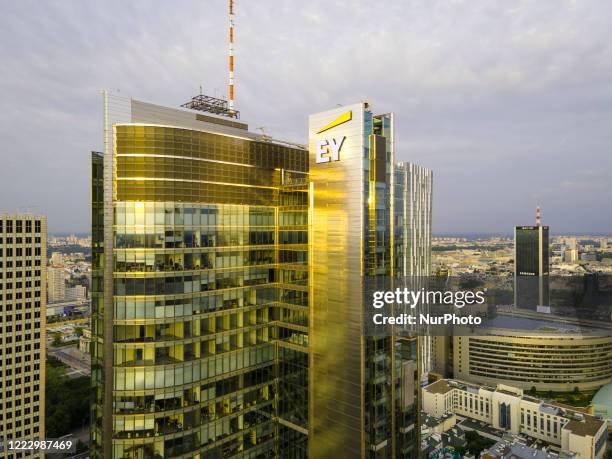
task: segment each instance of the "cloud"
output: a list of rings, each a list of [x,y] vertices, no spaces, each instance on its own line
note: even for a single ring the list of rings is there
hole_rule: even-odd
[[[236,6],[236,91],[238,108],[253,130],[260,125],[274,136],[304,143],[309,113],[367,98],[375,111],[395,111],[397,156],[435,169],[434,231],[510,231],[513,225],[531,222],[535,204],[543,205],[545,222],[555,231],[612,231],[612,214],[602,212],[602,196],[611,194],[612,80],[612,10],[602,1],[447,1],[331,2],[319,0],[307,2],[268,0],[264,2],[239,2]],[[0,208],[8,211],[27,206],[48,214],[51,231],[87,231],[89,223],[89,150],[102,148],[100,89],[117,88],[139,99],[178,107],[203,85],[205,92],[224,96],[227,91],[227,5],[225,1],[187,1],[81,2],[74,0],[42,2],[28,1],[5,3],[0,18],[0,87],[0,124],[2,167],[0,171]],[[588,171],[599,171],[596,180]]]

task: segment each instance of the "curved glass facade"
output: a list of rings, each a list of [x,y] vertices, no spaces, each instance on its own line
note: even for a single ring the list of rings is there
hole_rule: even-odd
[[[102,155],[93,155],[94,221],[94,316],[93,375],[96,398],[93,433],[95,457],[136,458],[163,457],[277,457],[279,445],[278,415],[286,412],[290,422],[306,427],[307,399],[300,386],[308,382],[300,375],[307,371],[307,301],[306,187],[299,179],[307,169],[306,151],[274,143],[181,128],[117,123],[114,127],[112,190],[107,187]],[[103,284],[109,276],[103,260],[112,260],[112,299],[105,295]],[[112,220],[103,210],[102,187],[106,196],[112,193]],[[103,243],[103,227],[112,226],[112,247]],[[109,381],[112,385],[112,400],[106,399]],[[111,404],[112,422],[105,418]],[[112,430],[111,452],[107,441]]]
[[[418,338],[362,337],[363,276],[396,276],[404,253],[395,249],[407,241],[402,231],[395,233],[392,115],[373,115],[364,102],[353,107],[356,125],[345,112],[341,129],[325,133],[338,138],[346,130],[346,141],[323,140],[338,147],[339,157],[309,177],[309,154],[305,147],[274,141],[248,132],[245,125],[191,112],[147,104],[115,94],[105,93],[105,151],[92,157],[93,306],[92,375],[95,401],[92,410],[92,451],[95,458],[287,458],[348,456],[382,458],[418,456]]]

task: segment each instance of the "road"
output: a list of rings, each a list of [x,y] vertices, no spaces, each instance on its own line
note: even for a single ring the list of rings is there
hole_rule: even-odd
[[[65,347],[47,347],[47,354],[57,358],[69,366],[70,368],[66,370],[65,374],[69,377],[74,378],[81,376],[89,376],[91,373],[90,359],[88,355],[82,353],[74,346]]]

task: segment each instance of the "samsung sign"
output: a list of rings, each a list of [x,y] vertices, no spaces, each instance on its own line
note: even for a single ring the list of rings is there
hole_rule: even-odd
[[[326,163],[332,161],[340,161],[340,152],[344,143],[346,136],[340,137],[332,137],[322,140],[316,141],[315,163]],[[351,120],[352,118],[352,111],[348,111],[338,117],[324,127],[317,131],[317,134],[327,131]]]

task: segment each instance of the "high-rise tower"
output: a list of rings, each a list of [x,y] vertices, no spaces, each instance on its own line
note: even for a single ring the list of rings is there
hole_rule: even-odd
[[[93,457],[117,458],[182,457],[274,457],[282,438],[294,447],[291,432],[305,431],[307,406],[307,315],[307,153],[304,149],[250,133],[244,122],[194,111],[163,107],[104,92],[104,153],[92,153],[92,233],[93,255],[92,328],[92,379],[96,398],[92,409]]]
[[[398,264],[396,268],[397,275],[424,277],[431,275],[432,200],[433,194],[433,171],[424,167],[408,162],[400,162],[395,165],[395,184],[396,188],[395,199],[395,216],[396,220],[395,231],[402,237],[397,237]]]
[[[0,215],[0,316],[1,320],[0,345],[0,380],[2,396],[0,403],[0,437],[5,441],[11,439],[45,439],[45,351],[46,335],[45,331],[46,305],[46,218],[42,216],[26,215]]]
[[[433,192],[433,171],[418,165],[407,162],[398,162],[394,168],[394,184],[395,190],[394,221],[396,261],[395,266],[396,275],[408,280],[412,291],[427,287],[431,273],[432,202]],[[428,330],[424,329],[421,333],[419,358],[421,379],[426,381],[432,368],[433,339]],[[426,313],[425,308],[420,311]]]
[[[411,457],[418,453],[416,420],[418,383],[417,338],[390,336],[364,336],[367,283],[384,279],[390,280],[398,275],[394,248],[403,232],[395,232],[394,206],[395,200],[393,153],[394,138],[392,114],[374,115],[366,102],[362,102],[311,115],[309,120],[310,182],[310,273],[311,277],[309,342],[310,348],[310,410],[309,439],[310,457]]]
[[[541,212],[538,206],[536,212],[536,226],[518,226],[514,228],[515,251],[515,263],[514,270],[515,288],[514,295],[516,308],[538,309],[543,312],[548,312],[549,306],[549,226],[541,226]]]
[[[105,151],[92,154],[92,376],[95,400],[92,410],[93,457],[120,458],[280,457],[284,458],[357,457],[414,457],[418,451],[418,341],[415,336],[366,337],[363,326],[364,286],[367,279],[390,279],[404,275],[395,266],[405,265],[405,220],[400,217],[406,182],[394,184],[392,114],[373,115],[365,102],[311,116],[310,155],[306,148],[249,132],[245,123],[232,118],[154,105],[105,92]]]

